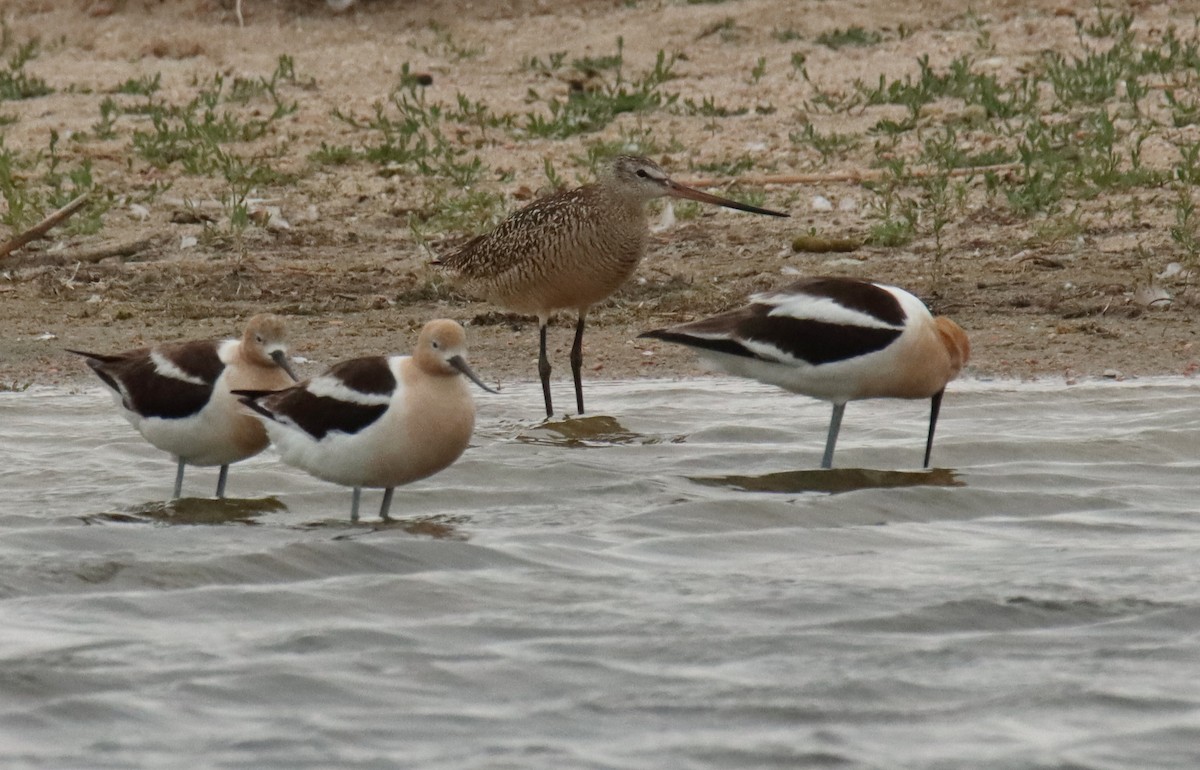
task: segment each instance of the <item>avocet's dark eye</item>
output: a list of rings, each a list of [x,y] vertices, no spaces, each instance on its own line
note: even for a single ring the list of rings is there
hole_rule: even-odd
[[[431,345],[433,349],[438,349],[440,348],[440,344],[436,341],[431,341]]]
[[[643,178],[647,178],[648,176],[647,172],[643,169],[638,169],[636,172],[636,176]]]

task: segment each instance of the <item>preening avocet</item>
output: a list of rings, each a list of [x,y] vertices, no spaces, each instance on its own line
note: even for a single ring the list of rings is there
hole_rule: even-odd
[[[779,290],[753,295],[748,306],[713,317],[639,335],[694,347],[702,358],[726,372],[772,384],[796,393],[832,402],[833,410],[821,466],[829,469],[846,403],[852,400],[875,398],[932,399],[931,413],[923,465],[928,466],[936,423],[946,384],[956,377],[970,356],[969,340],[962,328],[945,316],[933,317],[920,299],[900,288],[848,278],[824,277],[801,280]]]
[[[465,333],[460,324],[446,318],[428,322],[420,332],[413,356],[367,357],[340,362],[321,375],[276,393],[241,391],[242,401],[261,419],[283,460],[319,478],[353,488],[351,521],[357,521],[362,487],[383,487],[385,491],[379,515],[387,521],[394,488],[432,475],[451,465],[467,447],[474,425],[475,407],[465,382],[458,375],[464,375],[486,391],[495,393],[477,377],[466,362]]]
[[[296,382],[287,360],[284,321],[278,316],[260,313],[249,321],[241,339],[191,341],[158,345],[110,355],[73,350],[68,351],[82,356],[111,392],[122,413],[150,444],[178,459],[173,497],[180,497],[185,465],[220,466],[216,497],[224,497],[229,464],[259,454],[268,444],[267,434],[257,420],[244,413],[231,389],[279,389]]]
[[[547,417],[553,416],[549,377],[551,369],[547,354],[547,323],[557,310],[576,311],[575,337],[570,356],[578,413],[584,412],[581,376],[583,331],[588,308],[610,296],[633,274],[643,256],[649,232],[645,204],[652,199],[666,196],[697,201],[763,215],[785,217],[789,215],[705,193],[673,181],[657,163],[640,156],[618,156],[596,183],[551,194],[514,212],[493,230],[468,242],[461,249],[436,261],[454,271],[471,289],[510,311],[538,316],[539,326],[539,370]]]

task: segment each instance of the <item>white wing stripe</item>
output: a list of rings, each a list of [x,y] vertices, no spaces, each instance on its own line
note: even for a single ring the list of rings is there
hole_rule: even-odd
[[[770,317],[785,316],[800,320],[808,320],[835,325],[882,329],[903,329],[903,324],[897,325],[888,323],[867,313],[848,308],[829,298],[821,298],[804,295],[789,294],[791,295],[759,295],[754,298],[754,302],[775,306],[768,314]]]
[[[810,362],[796,357],[769,343],[751,339],[739,339],[738,342],[744,347],[760,357],[773,361],[784,363],[803,368],[813,366]]]
[[[364,393],[348,386],[339,378],[326,375],[322,375],[311,380],[306,389],[314,396],[331,398],[349,403],[369,406],[390,404],[393,394],[378,394]]]
[[[150,357],[155,367],[156,373],[161,376],[197,385],[208,385],[203,379],[189,374],[184,371],[168,358],[158,351],[152,349],[150,352]]]

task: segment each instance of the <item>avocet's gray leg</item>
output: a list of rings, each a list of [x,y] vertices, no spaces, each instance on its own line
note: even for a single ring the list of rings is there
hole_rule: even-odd
[[[216,497],[220,499],[225,497],[225,491],[229,467],[229,465],[228,464],[220,466],[220,467],[216,493]]]
[[[351,521],[356,523],[359,519],[359,508],[361,496],[361,487],[354,487],[352,495]]]
[[[932,397],[929,429],[927,439],[923,467],[928,468],[929,466],[935,430],[937,421],[944,392],[944,387]]]
[[[393,496],[394,491],[394,487],[386,487],[381,504],[380,517],[383,521],[392,521],[389,515],[389,511]]]
[[[173,498],[177,499],[181,496],[182,486],[185,468],[185,463],[183,459],[178,459],[177,473],[174,488]]]
[[[821,467],[827,469],[831,468],[834,450],[839,432],[841,423],[845,408],[845,403],[840,404],[834,404],[824,453],[822,461]]]

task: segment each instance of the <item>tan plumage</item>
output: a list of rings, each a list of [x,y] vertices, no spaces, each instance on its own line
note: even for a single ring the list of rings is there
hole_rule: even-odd
[[[453,320],[437,319],[423,326],[413,356],[372,356],[343,361],[318,376],[281,391],[236,391],[242,402],[261,420],[284,461],[320,478],[354,487],[350,519],[357,520],[362,487],[382,487],[386,489],[379,513],[386,521],[394,488],[429,476],[451,465],[468,446],[474,424],[475,407],[460,373],[488,391],[466,362],[465,330]]]
[[[652,199],[667,196],[696,200],[755,213],[779,216],[783,214],[710,195],[672,181],[657,164],[641,156],[618,156],[598,182],[544,197],[513,213],[490,232],[475,238],[456,252],[437,261],[456,273],[466,288],[511,311],[538,316],[540,331],[539,369],[548,417],[553,414],[549,385],[550,366],[546,354],[546,326],[551,315],[560,309],[577,311],[576,336],[570,357],[579,413],[584,411],[581,380],[582,336],[588,308],[610,296],[634,273],[645,251],[649,230],[644,205]]]
[[[269,444],[266,432],[255,418],[243,414],[232,391],[238,389],[274,390],[287,387],[296,381],[286,358],[286,332],[283,318],[269,314],[259,314],[250,319],[241,339],[176,342],[109,355],[70,350],[84,357],[112,394],[126,419],[154,446],[177,457],[177,469],[174,496],[180,497],[185,465],[220,465],[216,495],[223,498],[229,465],[259,453]]]

